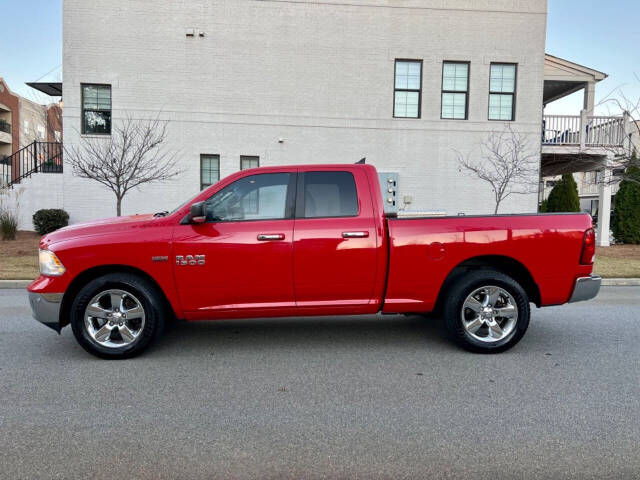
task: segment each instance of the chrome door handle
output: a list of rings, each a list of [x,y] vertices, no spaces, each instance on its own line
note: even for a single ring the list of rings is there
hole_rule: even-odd
[[[369,236],[369,232],[365,231],[358,231],[354,232],[343,232],[342,234],[343,238],[365,238]]]
[[[286,235],[282,234],[259,234],[256,238],[260,241],[273,241],[284,240]]]

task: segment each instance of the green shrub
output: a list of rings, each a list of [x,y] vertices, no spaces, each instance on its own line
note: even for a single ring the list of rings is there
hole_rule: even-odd
[[[626,170],[626,175],[638,180],[622,180],[619,190],[615,198],[615,207],[611,226],[614,237],[618,243],[635,244],[640,244],[640,182],[640,168],[636,167],[631,167]]]
[[[18,226],[18,221],[17,216],[13,213],[7,210],[2,209],[4,210],[0,210],[0,229],[2,233],[2,240],[15,240],[17,230]]]
[[[69,216],[67,212],[61,209],[40,209],[33,216],[33,224],[36,231],[41,235],[45,235],[68,225]]]
[[[539,213],[544,213],[548,212],[548,200],[546,199],[544,199],[540,205],[539,208]]]
[[[580,212],[580,205],[577,185],[572,174],[564,174],[561,181],[560,181],[555,185],[550,193],[546,206],[546,212]]]

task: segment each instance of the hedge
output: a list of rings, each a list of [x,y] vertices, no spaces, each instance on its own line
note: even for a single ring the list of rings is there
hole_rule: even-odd
[[[45,235],[68,225],[69,215],[65,210],[59,209],[40,209],[33,216],[33,224],[36,231],[41,235]]]

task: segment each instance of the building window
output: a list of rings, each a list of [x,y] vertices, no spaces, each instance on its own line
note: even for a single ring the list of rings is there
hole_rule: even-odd
[[[468,95],[469,73],[469,62],[443,62],[442,83],[441,119],[461,119],[466,120],[468,115]]]
[[[394,115],[395,118],[420,118],[421,112],[422,60],[396,60],[395,65]]]
[[[489,115],[488,115],[489,120],[494,120],[513,121],[515,118],[515,100],[516,84],[517,64],[504,64],[492,63],[490,69]]]
[[[28,135],[29,133],[29,122],[28,120],[24,120],[23,123],[24,128],[23,129],[25,135]]]
[[[219,155],[202,154],[200,157],[200,173],[201,182],[200,188],[202,190],[214,184],[219,181],[220,177],[219,163],[220,157]]]
[[[244,170],[252,168],[256,168],[259,167],[259,156],[241,156],[240,159],[240,170]]]
[[[82,87],[82,134],[104,134],[109,135],[111,132],[111,85],[92,85],[84,84]]]

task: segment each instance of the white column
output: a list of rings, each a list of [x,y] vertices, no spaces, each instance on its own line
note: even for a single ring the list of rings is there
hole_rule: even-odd
[[[609,238],[611,205],[611,171],[609,168],[605,168],[602,172],[602,177],[599,186],[598,224],[598,246],[610,246]]]
[[[595,100],[595,82],[587,82],[584,89],[584,93],[583,108],[586,112],[587,115],[593,115]]]
[[[586,141],[587,133],[586,129],[587,121],[587,112],[584,108],[580,113],[580,131],[579,135],[580,149],[581,151],[585,150]]]

